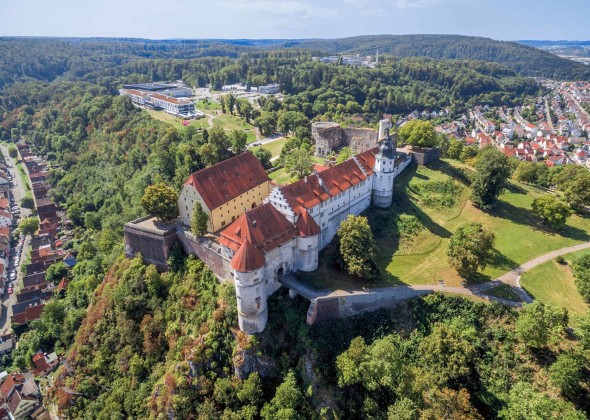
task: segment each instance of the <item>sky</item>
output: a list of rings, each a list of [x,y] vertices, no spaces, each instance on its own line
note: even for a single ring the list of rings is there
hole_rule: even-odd
[[[546,40],[590,40],[590,0],[282,0],[12,0],[0,0],[0,36],[134,37],[156,39],[185,38],[266,39],[335,38],[371,34],[456,34],[481,36],[502,40],[541,39]]]

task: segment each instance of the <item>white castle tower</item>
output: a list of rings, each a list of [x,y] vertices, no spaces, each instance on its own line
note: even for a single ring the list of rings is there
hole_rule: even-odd
[[[268,319],[267,298],[267,294],[264,282],[264,266],[266,262],[265,256],[248,241],[250,240],[245,240],[230,262],[233,269],[237,300],[238,318],[240,330],[249,334],[259,333],[264,330]]]
[[[396,140],[391,141],[391,137],[389,133],[389,128],[387,128],[384,140],[382,140],[379,147],[379,151],[375,157],[373,185],[373,194],[372,201],[375,206],[385,208],[389,207],[392,203],[393,195],[393,182],[396,175],[395,171],[396,149]]]
[[[320,229],[315,221],[309,214],[306,209],[303,209],[296,223],[297,231],[297,268],[302,271],[307,272],[313,271],[318,268],[319,240]]]

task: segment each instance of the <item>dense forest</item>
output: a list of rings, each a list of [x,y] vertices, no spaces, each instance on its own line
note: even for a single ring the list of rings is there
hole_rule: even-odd
[[[576,419],[588,412],[590,318],[576,320],[573,331],[566,312],[538,304],[520,314],[504,307],[435,295],[393,310],[311,327],[304,323],[307,304],[278,293],[271,299],[268,330],[258,336],[247,337],[238,331],[233,285],[219,283],[201,262],[174,249],[168,273],[160,273],[138,260],[123,259],[122,224],[144,214],[139,202],[146,186],[160,181],[178,188],[189,173],[241,152],[231,134],[220,129],[198,130],[191,126],[178,129],[154,119],[116,93],[122,82],[182,79],[199,87],[240,81],[254,83],[280,82],[285,92],[284,101],[264,100],[249,118],[307,139],[310,119],[340,119],[361,113],[371,123],[383,114],[447,107],[458,113],[475,103],[517,103],[539,90],[535,84],[506,66],[478,61],[419,58],[389,59],[379,69],[358,69],[312,62],[310,53],[299,49],[235,53],[232,45],[218,40],[209,44],[125,40],[57,40],[2,40],[0,48],[11,42],[38,44],[22,55],[15,46],[9,58],[2,54],[0,134],[1,140],[22,139],[51,164],[52,199],[64,206],[75,227],[74,239],[64,246],[77,252],[77,261],[66,296],[52,301],[21,337],[10,370],[30,368],[31,356],[40,349],[65,355],[67,363],[60,367],[46,396],[66,418],[268,418],[374,418],[413,419],[501,417],[511,419],[551,416]]]
[[[117,66],[147,59],[192,59],[202,57],[239,57],[242,53],[263,54],[270,50],[304,50],[311,55],[321,55],[333,53],[357,53],[374,55],[376,51],[398,58],[409,57],[424,57],[438,59],[481,60],[505,65],[520,75],[572,80],[579,79],[590,80],[590,70],[587,66],[564,59],[543,50],[517,43],[497,41],[486,38],[448,35],[378,35],[326,40],[321,39],[307,40],[155,40],[133,39],[68,38],[0,38],[0,87],[18,81],[24,81],[32,79],[50,81],[60,77],[77,80],[104,69],[107,70]]]
[[[438,59],[458,59],[483,60],[502,64],[523,75],[570,80],[589,80],[590,74],[590,68],[582,64],[573,62],[550,53],[530,46],[506,41],[498,41],[487,38],[449,35],[372,35],[329,40],[305,40],[298,42],[288,42],[289,47],[314,49],[336,53],[356,53],[374,55],[376,50],[398,57],[426,57]]]
[[[581,321],[576,340],[567,331],[567,313],[537,303],[519,314],[499,304],[474,303],[461,298],[433,295],[397,309],[310,327],[304,324],[307,304],[279,293],[270,300],[269,326],[262,335],[248,337],[237,330],[234,292],[231,284],[220,284],[199,260],[178,258],[172,271],[161,275],[152,267],[147,267],[139,260],[117,260],[105,277],[68,353],[68,363],[59,369],[50,392],[62,414],[70,418],[213,418],[236,419],[361,418],[418,419],[503,417],[509,419],[558,417],[583,420],[582,410],[588,410],[588,386],[590,318]]]

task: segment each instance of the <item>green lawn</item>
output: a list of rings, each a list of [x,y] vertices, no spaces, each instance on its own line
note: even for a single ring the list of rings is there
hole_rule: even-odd
[[[590,251],[584,250],[565,255],[564,259],[568,262],[568,266],[559,264],[554,260],[549,261],[534,268],[524,274],[521,278],[521,285],[534,298],[544,303],[565,308],[572,312],[582,314],[587,312],[589,308],[583,301],[574,284],[574,278],[570,266],[571,262],[576,258]]]
[[[253,151],[253,152],[261,148],[270,151],[273,158],[279,156],[285,144],[288,140],[287,138],[280,138],[278,139],[273,141],[265,144],[261,146],[256,146],[250,149]]]
[[[256,133],[255,128],[252,124],[247,124],[244,120],[237,116],[223,114],[214,106],[204,109],[198,106],[196,108],[215,116],[212,120],[213,126],[221,127],[227,131],[235,130],[247,132],[247,143],[251,143],[256,141]],[[148,113],[154,118],[172,125],[180,130],[185,127],[182,119],[174,116],[163,111],[147,110]],[[202,129],[204,128],[209,129],[209,116],[204,116],[206,117],[194,120],[190,120],[190,125]]]
[[[212,100],[208,100],[206,101],[203,100],[195,102],[195,107],[200,110],[206,112],[214,111],[217,110],[221,111],[221,105],[219,102]]]
[[[281,168],[269,174],[270,179],[274,181],[278,184],[285,184],[289,183],[292,179],[292,177],[286,172],[284,168]]]
[[[158,120],[169,124],[177,128],[177,129],[181,129],[185,127],[182,119],[174,116],[163,111],[147,110],[147,111],[153,118]],[[205,118],[190,120],[190,125],[199,128],[209,128],[208,120],[206,116]]]
[[[469,190],[466,185],[456,194],[456,205],[430,209],[421,203],[422,197],[418,189],[421,183],[454,179],[459,185],[464,179],[464,175],[456,170],[461,167],[463,172],[471,170],[462,163],[444,160],[428,168],[410,166],[395,180],[394,203],[389,209],[369,208],[365,213],[371,224],[380,248],[378,263],[382,275],[373,283],[381,286],[400,282],[410,284],[435,284],[442,279],[450,286],[459,286],[462,280],[448,264],[446,253],[450,235],[462,224],[472,221],[478,221],[496,234],[494,262],[484,270],[484,279],[492,279],[535,257],[557,249],[590,240],[590,221],[589,217],[572,216],[563,231],[557,233],[547,230],[530,211],[532,200],[545,192],[538,189],[514,183],[510,184],[509,189],[500,196],[500,201],[493,211],[484,212],[472,206],[468,200]],[[426,228],[416,236],[401,242],[395,231],[395,216],[403,213],[416,216]],[[333,283],[333,270],[323,267],[313,274],[311,283],[320,287],[324,284]],[[350,287],[350,279],[342,282],[342,287]],[[353,280],[357,287],[364,286],[362,282]]]

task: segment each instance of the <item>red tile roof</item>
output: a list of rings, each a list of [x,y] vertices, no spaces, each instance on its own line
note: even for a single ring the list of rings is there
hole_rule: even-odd
[[[296,182],[280,188],[282,193],[290,206],[298,215],[304,207],[308,209],[358,184],[367,178],[365,172],[369,174],[373,173],[372,168],[375,161],[375,155],[379,150],[378,146],[357,156],[356,160],[350,159],[340,164],[320,172],[304,178]]]
[[[219,242],[223,245],[235,251],[247,240],[262,253],[266,253],[291,240],[296,236],[296,227],[291,223],[270,203],[266,203],[241,215],[237,220],[220,232]]]
[[[318,235],[320,232],[320,228],[313,218],[309,214],[304,208],[297,220],[296,224],[298,236],[307,237]]]
[[[24,384],[26,380],[24,374],[10,374],[4,381],[0,386],[0,394],[3,398],[8,399],[16,386]]]
[[[265,256],[254,246],[246,239],[235,254],[231,261],[231,265],[236,271],[243,272],[250,272],[263,267],[266,261]]]
[[[191,104],[190,100],[184,99],[180,99],[169,96],[156,93],[150,93],[148,96],[157,98],[158,99],[171,103],[176,104]]]
[[[242,154],[219,163],[210,167],[194,173],[189,176],[184,185],[194,185],[210,211],[226,203],[265,182],[270,182],[268,175],[256,157],[250,152],[246,152]]]
[[[10,229],[7,227],[0,227],[0,235],[5,236],[10,236]]]

